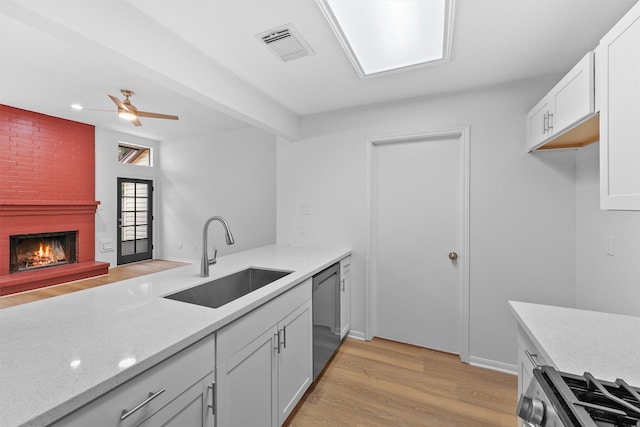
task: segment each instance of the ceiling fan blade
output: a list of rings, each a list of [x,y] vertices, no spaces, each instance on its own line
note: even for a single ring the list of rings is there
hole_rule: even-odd
[[[179,120],[179,116],[156,113],[140,111],[137,111],[137,116],[140,117],[155,118],[164,119],[175,120]]]
[[[120,108],[129,111],[131,111],[128,107],[117,98],[111,95],[108,95],[111,100]]]
[[[131,123],[136,127],[142,126],[142,124],[137,118],[133,120],[131,120]]]

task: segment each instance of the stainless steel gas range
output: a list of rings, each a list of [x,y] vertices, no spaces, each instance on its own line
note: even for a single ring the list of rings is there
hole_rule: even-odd
[[[561,372],[549,366],[541,366],[533,370],[534,377],[525,393],[520,396],[517,412],[525,427],[601,427],[605,426],[626,427],[631,426],[640,427],[640,388],[630,386],[624,380],[618,379],[614,382],[598,380],[587,372],[582,375],[577,375]]]

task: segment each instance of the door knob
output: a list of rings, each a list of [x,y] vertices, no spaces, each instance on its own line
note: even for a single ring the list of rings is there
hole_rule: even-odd
[[[454,261],[457,260],[458,256],[459,255],[455,252],[450,252],[448,256],[450,260]]]

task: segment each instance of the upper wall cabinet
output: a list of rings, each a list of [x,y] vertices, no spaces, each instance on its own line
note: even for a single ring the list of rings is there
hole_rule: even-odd
[[[598,101],[600,109],[600,169],[601,209],[618,210],[640,210],[640,3],[638,3],[604,36],[596,50]]]
[[[531,109],[527,116],[527,151],[547,149],[568,148],[582,147],[598,140],[598,119],[595,113],[594,66],[594,52],[589,52],[542,100]]]

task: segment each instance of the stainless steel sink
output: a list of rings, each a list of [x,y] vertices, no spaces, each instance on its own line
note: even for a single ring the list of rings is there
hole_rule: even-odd
[[[210,281],[206,283],[165,296],[165,298],[209,307],[213,308],[217,308],[281,278],[291,273],[291,271],[275,270],[256,268],[249,268],[239,272]]]

